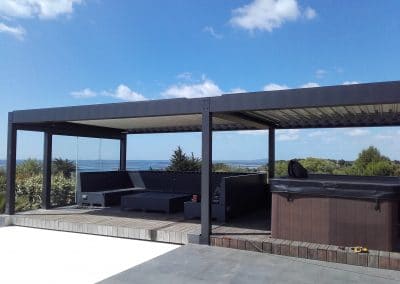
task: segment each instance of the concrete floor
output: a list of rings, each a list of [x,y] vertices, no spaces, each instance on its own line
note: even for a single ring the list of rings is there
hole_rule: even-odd
[[[103,281],[100,283],[114,283],[118,284],[127,283],[217,283],[311,283],[400,283],[400,271],[385,270],[302,259],[223,248],[195,245],[186,245],[156,258],[127,270]]]

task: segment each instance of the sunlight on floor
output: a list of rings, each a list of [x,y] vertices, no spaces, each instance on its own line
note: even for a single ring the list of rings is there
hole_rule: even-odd
[[[19,227],[1,227],[0,234],[1,251],[0,256],[0,283],[93,283],[102,280],[136,265],[140,264],[179,247],[178,245],[99,236]]]

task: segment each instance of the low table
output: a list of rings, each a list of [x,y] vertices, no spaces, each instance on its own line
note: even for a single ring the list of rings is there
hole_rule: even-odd
[[[198,202],[186,201],[188,202],[184,202],[184,218],[187,219],[191,219],[200,218],[201,214],[201,204],[202,203]],[[226,217],[225,210],[224,206],[217,204],[212,204],[211,207],[211,212],[212,218],[216,220],[221,222],[225,222],[226,221]]]
[[[130,210],[153,211],[160,211],[168,213],[172,213],[176,212],[183,211],[184,202],[190,200],[191,196],[192,195],[175,193],[159,192],[145,192],[136,194],[121,196],[121,210]]]

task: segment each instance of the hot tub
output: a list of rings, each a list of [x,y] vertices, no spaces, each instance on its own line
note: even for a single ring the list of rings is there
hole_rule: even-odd
[[[270,179],[270,186],[272,194],[272,202],[271,223],[272,237],[276,238],[342,246],[365,246],[372,249],[391,251],[396,248],[398,240],[399,205],[400,195],[400,179],[396,177],[366,177],[323,175],[311,175],[305,179],[281,178]]]

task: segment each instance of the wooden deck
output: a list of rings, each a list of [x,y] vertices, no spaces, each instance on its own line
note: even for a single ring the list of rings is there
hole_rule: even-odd
[[[185,244],[189,243],[191,238],[196,238],[200,233],[200,220],[185,220],[182,213],[174,214],[153,213],[145,212],[128,212],[120,211],[119,208],[79,208],[75,206],[47,210],[39,209],[16,214],[10,217],[9,223],[13,225],[55,230],[127,238],[181,244]],[[230,223],[213,223],[213,233],[217,238],[226,237],[242,239],[263,241],[270,236],[269,225],[265,223],[265,214],[258,213],[237,219]]]

